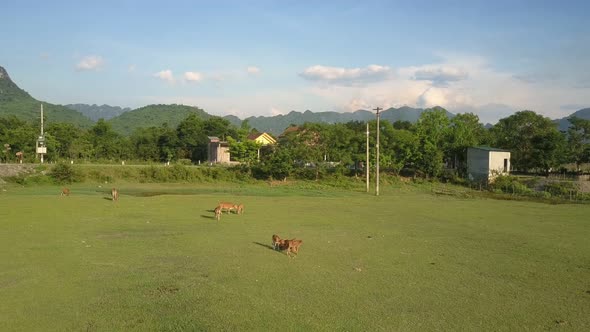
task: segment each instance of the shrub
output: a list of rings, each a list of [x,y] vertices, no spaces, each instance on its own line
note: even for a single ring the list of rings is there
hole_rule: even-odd
[[[577,196],[579,189],[577,183],[566,181],[561,182],[549,182],[544,185],[544,190],[554,196],[563,197]]]
[[[75,170],[73,166],[63,163],[59,163],[54,166],[51,170],[49,174],[57,183],[64,183],[81,182],[82,178],[81,174]]]
[[[501,190],[502,192],[507,193],[522,195],[531,195],[534,191],[526,185],[520,182],[517,177],[509,176],[498,176],[490,186],[490,189],[493,191]]]

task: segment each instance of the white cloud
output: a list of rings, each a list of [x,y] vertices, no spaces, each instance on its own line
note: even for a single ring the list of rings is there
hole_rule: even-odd
[[[190,72],[190,71],[184,73],[184,78],[186,81],[193,82],[197,82],[202,80],[203,79],[203,75],[201,73],[197,72]]]
[[[153,76],[165,81],[172,83],[175,81],[171,70],[162,70],[162,71],[155,73]]]
[[[134,64],[132,64],[128,66],[128,72],[134,72],[136,69],[136,65]]]
[[[430,81],[436,86],[447,86],[449,82],[461,81],[468,78],[468,74],[465,70],[456,67],[443,65],[443,66],[430,65],[428,66],[423,66],[416,69],[414,73],[414,80],[423,80]]]
[[[284,115],[288,113],[288,112],[285,111],[277,108],[275,107],[270,107],[270,112],[271,116],[282,115]]]
[[[97,70],[101,68],[103,66],[104,62],[103,58],[101,56],[91,55],[92,56],[87,56],[85,57],[80,61],[76,64],[76,68],[78,71],[91,70]]]
[[[354,85],[369,82],[381,81],[390,77],[391,70],[388,66],[370,65],[365,68],[350,68],[332,67],[319,65],[315,65],[307,68],[299,75],[307,80],[314,81],[328,82],[340,85]]]
[[[260,68],[253,66],[248,66],[246,70],[248,74],[252,75],[259,74],[260,72]]]

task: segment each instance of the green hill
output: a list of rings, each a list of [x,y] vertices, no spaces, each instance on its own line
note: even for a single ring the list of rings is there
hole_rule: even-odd
[[[344,123],[352,121],[358,121],[362,122],[374,120],[376,116],[374,111],[360,110],[353,112],[343,113],[330,111],[314,113],[308,110],[302,113],[293,111],[285,115],[278,115],[270,117],[262,116],[247,118],[251,127],[255,128],[261,131],[269,132],[275,135],[279,135],[288,127],[292,124],[299,125],[307,122],[314,123],[327,123],[331,124],[338,123]],[[381,112],[381,119],[387,121],[393,122],[400,121],[407,121],[414,123],[418,120],[424,109],[405,107],[397,108],[390,108]],[[455,115],[447,111],[447,115],[451,118]],[[239,125],[235,118],[232,123]]]
[[[4,68],[0,66],[0,117],[14,116],[22,120],[35,122],[39,121],[40,113],[40,106],[42,102],[37,100],[31,96],[25,91],[20,88],[13,82]],[[86,128],[92,126],[92,121],[79,112],[72,110],[60,105],[55,105],[47,102],[43,102],[46,122],[60,122],[71,123],[78,126]]]
[[[175,128],[183,120],[191,114],[196,114],[199,118],[207,119],[213,117],[198,107],[172,104],[173,105],[150,105],[130,111],[124,113],[107,121],[112,125],[113,130],[124,135],[130,135],[136,128],[146,128],[154,126],[160,126],[165,123],[170,127]]]

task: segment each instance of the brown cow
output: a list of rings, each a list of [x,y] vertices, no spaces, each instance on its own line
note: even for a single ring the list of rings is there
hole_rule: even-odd
[[[217,206],[214,211],[215,213],[215,217],[217,221],[220,221],[221,216],[222,212],[221,208],[218,206]]]
[[[234,203],[228,202],[219,202],[218,206],[221,210],[222,213],[224,209],[225,210],[226,210],[228,214],[233,210],[236,210],[236,206]]]
[[[61,192],[61,196],[69,196],[70,194],[70,189],[66,187],[64,187]]]
[[[117,201],[119,197],[119,193],[117,189],[116,188],[112,188],[111,195],[112,196],[112,200],[113,202]]]

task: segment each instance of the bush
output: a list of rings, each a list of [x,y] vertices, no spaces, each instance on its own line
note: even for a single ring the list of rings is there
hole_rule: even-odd
[[[567,198],[573,196],[577,196],[579,189],[577,183],[566,181],[561,182],[549,182],[544,185],[544,190],[554,196],[562,197]]]
[[[54,166],[51,170],[49,174],[56,182],[61,184],[68,183],[79,182],[83,180],[81,174],[75,170],[73,166],[63,163],[59,163]]]
[[[505,193],[515,194],[522,195],[531,195],[534,191],[526,185],[520,182],[516,177],[510,176],[497,176],[490,187],[491,191],[495,191],[499,190]]]

